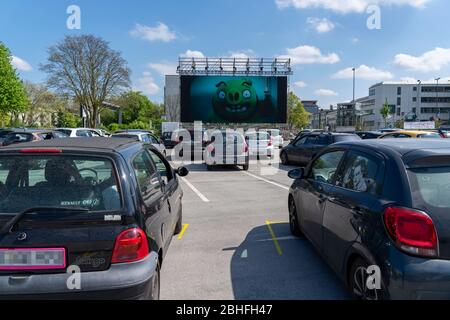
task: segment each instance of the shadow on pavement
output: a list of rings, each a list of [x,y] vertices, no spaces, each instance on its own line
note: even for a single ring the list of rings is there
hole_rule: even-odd
[[[250,231],[242,244],[236,249],[231,262],[231,276],[234,295],[236,300],[253,300],[257,299],[268,300],[323,300],[348,299],[349,295],[344,285],[333,272],[305,238],[296,238],[292,237],[287,223],[271,224],[279,244],[282,254],[278,253],[267,224],[257,227]]]

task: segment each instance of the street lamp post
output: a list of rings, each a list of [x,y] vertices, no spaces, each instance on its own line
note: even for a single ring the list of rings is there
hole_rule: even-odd
[[[417,119],[417,113],[421,111],[419,111],[421,103],[420,101],[419,103],[420,96],[419,96],[421,91],[421,87],[422,81],[420,80],[416,81],[418,82],[417,95],[417,102],[416,100],[417,104],[416,111],[414,114]]]
[[[356,112],[355,96],[356,80],[356,68],[352,68],[353,74],[353,98],[352,102],[353,110],[353,116],[355,120],[355,128],[356,128],[358,124],[357,125]]]

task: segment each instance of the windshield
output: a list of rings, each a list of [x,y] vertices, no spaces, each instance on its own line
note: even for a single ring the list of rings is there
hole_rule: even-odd
[[[425,134],[421,134],[417,136],[417,138],[426,139],[438,139],[443,138],[437,133],[429,133]]]
[[[37,207],[85,208],[91,211],[115,211],[121,209],[121,199],[113,163],[107,159],[66,156],[23,156],[9,157],[1,156],[0,161],[0,213],[18,213],[28,208]]]

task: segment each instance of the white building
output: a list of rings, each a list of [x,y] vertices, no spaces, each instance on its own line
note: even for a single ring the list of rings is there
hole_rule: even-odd
[[[361,114],[364,130],[377,130],[385,127],[384,120],[380,113],[381,109],[386,102],[390,105],[391,113],[387,122],[388,127],[394,127],[397,120],[412,121],[428,121],[433,120],[450,121],[450,81],[441,81],[438,86],[436,82],[424,82],[420,83],[402,82],[383,82],[373,85],[369,90],[369,96],[356,100],[361,106]]]

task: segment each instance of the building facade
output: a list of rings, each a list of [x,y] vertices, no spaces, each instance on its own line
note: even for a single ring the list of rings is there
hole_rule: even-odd
[[[364,130],[377,130],[385,127],[392,128],[401,121],[435,121],[439,120],[444,123],[450,121],[450,82],[446,81],[438,84],[437,82],[419,82],[415,83],[397,82],[382,82],[374,85],[369,88],[369,96],[358,99],[356,102],[359,107],[361,116],[362,126]],[[388,103],[390,110],[390,116],[385,121],[380,112],[384,104]]]

